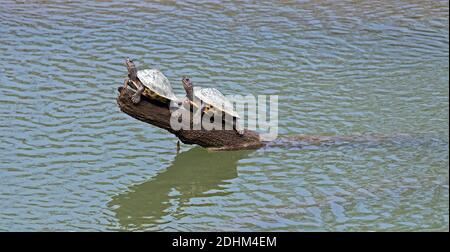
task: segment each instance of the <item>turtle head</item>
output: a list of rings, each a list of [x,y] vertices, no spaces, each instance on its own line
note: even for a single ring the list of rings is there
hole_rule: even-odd
[[[182,79],[182,83],[185,90],[187,96],[190,101],[193,101],[193,86],[192,82],[190,78],[186,76],[185,75]]]
[[[133,81],[135,81],[137,77],[137,70],[134,63],[131,59],[127,57],[125,61],[125,65],[126,65],[128,70],[128,74],[129,78]]]
[[[135,64],[134,64],[133,60],[131,60],[128,56],[125,61],[125,66],[126,64],[127,68],[135,68]]]

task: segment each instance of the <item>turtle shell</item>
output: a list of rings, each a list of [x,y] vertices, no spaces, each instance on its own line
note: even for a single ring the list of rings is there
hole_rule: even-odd
[[[214,107],[214,108],[229,114],[230,115],[237,118],[240,118],[237,112],[234,111],[232,103],[218,90],[214,88],[208,88],[194,87],[194,95],[199,99],[205,103]]]
[[[140,70],[137,72],[137,76],[141,82],[149,91],[145,90],[143,94],[149,96],[153,99],[154,94],[169,100],[178,100],[173,91],[170,83],[166,76],[160,71],[156,69],[147,69],[143,70]]]

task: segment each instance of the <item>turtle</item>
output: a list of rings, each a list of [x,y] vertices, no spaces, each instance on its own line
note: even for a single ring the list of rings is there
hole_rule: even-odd
[[[239,135],[244,135],[244,129],[240,125],[239,121],[240,117],[238,113],[234,111],[232,103],[216,88],[208,88],[194,87],[192,82],[189,77],[183,76],[182,83],[184,88],[186,92],[186,98],[183,102],[185,105],[187,101],[194,106],[193,107],[201,109],[202,113],[210,114],[213,113],[222,113],[222,112],[231,116],[235,122],[235,129]],[[200,100],[202,104],[198,104],[194,102],[194,97]]]
[[[129,79],[134,85],[137,89],[135,93],[132,97],[132,102],[135,104],[139,103],[141,99],[141,94],[153,100],[161,102],[165,104],[169,103],[173,101],[177,102],[179,100],[174,93],[171,85],[168,79],[162,72],[157,69],[151,69],[139,70],[138,72],[133,62],[133,61],[127,58],[125,63],[128,69],[129,75],[128,73]]]

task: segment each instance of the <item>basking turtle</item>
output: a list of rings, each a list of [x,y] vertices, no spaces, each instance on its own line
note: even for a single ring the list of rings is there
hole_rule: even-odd
[[[218,90],[214,88],[209,88],[193,87],[191,80],[187,77],[183,77],[182,82],[187,95],[186,97],[190,104],[197,108],[201,107],[200,108],[203,113],[210,114],[218,113],[222,114],[222,112],[231,116],[235,122],[235,128],[239,135],[243,135],[245,130],[241,127],[239,122],[240,116],[234,111],[233,106],[229,100]],[[200,100],[203,104],[196,104],[193,98],[195,97]]]
[[[133,62],[133,61],[127,58],[126,63],[128,70],[129,74],[128,75],[131,82],[133,83],[137,90],[133,96],[132,95],[132,100],[135,104],[139,103],[141,99],[141,94],[153,100],[159,101],[163,103],[170,103],[170,101],[177,101],[178,99],[175,95],[173,91],[170,83],[166,76],[160,71],[156,69],[151,69],[139,70],[138,72]]]

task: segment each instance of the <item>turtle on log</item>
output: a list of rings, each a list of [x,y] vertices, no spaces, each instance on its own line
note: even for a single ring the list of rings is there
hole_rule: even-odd
[[[166,76],[160,71],[156,69],[147,69],[138,71],[133,61],[127,58],[125,62],[128,69],[128,75],[130,81],[125,80],[125,87],[127,86],[129,81],[133,84],[135,86],[136,90],[135,94],[132,97],[132,102],[137,105],[141,99],[141,94],[151,99],[167,104],[173,101],[179,101],[173,91],[170,83]]]
[[[187,78],[183,78],[183,85],[188,97],[181,99],[177,99],[173,92],[169,82],[165,76],[160,72],[154,69],[138,71],[134,63],[131,59],[127,58],[125,64],[128,70],[128,78],[125,79],[123,86],[118,89],[119,93],[117,100],[120,110],[138,120],[148,123],[165,130],[175,135],[183,144],[197,144],[211,150],[228,150],[255,149],[264,146],[258,133],[250,130],[240,131],[236,130],[218,129],[207,130],[203,128],[197,129],[185,129],[175,130],[172,126],[171,122],[173,117],[173,113],[185,109],[187,104],[191,108],[196,108],[194,112],[203,112],[215,111],[214,107],[219,105],[220,104],[210,104],[214,106],[203,106],[201,102],[199,104],[195,104],[200,98],[194,100],[194,89],[191,81]],[[188,109],[192,113],[189,120],[194,124],[193,117],[194,110]],[[229,123],[236,127],[234,123],[225,119],[221,122]],[[181,109],[173,111],[173,106]],[[141,99],[143,95],[149,99]],[[165,104],[170,100],[170,105]],[[223,119],[226,113],[222,113]],[[198,93],[197,96],[203,96]],[[175,100],[175,104],[171,103]],[[205,96],[209,97],[206,93]]]
[[[238,113],[234,111],[232,103],[218,90],[214,88],[208,88],[194,87],[192,82],[190,78],[185,76],[182,80],[183,86],[186,92],[186,97],[184,102],[183,100],[183,105],[192,104],[195,108],[200,108],[201,112],[209,115],[216,114],[221,114],[223,119],[232,118],[235,129],[238,134],[242,136],[244,134],[244,130],[241,126],[239,121],[240,117]]]

